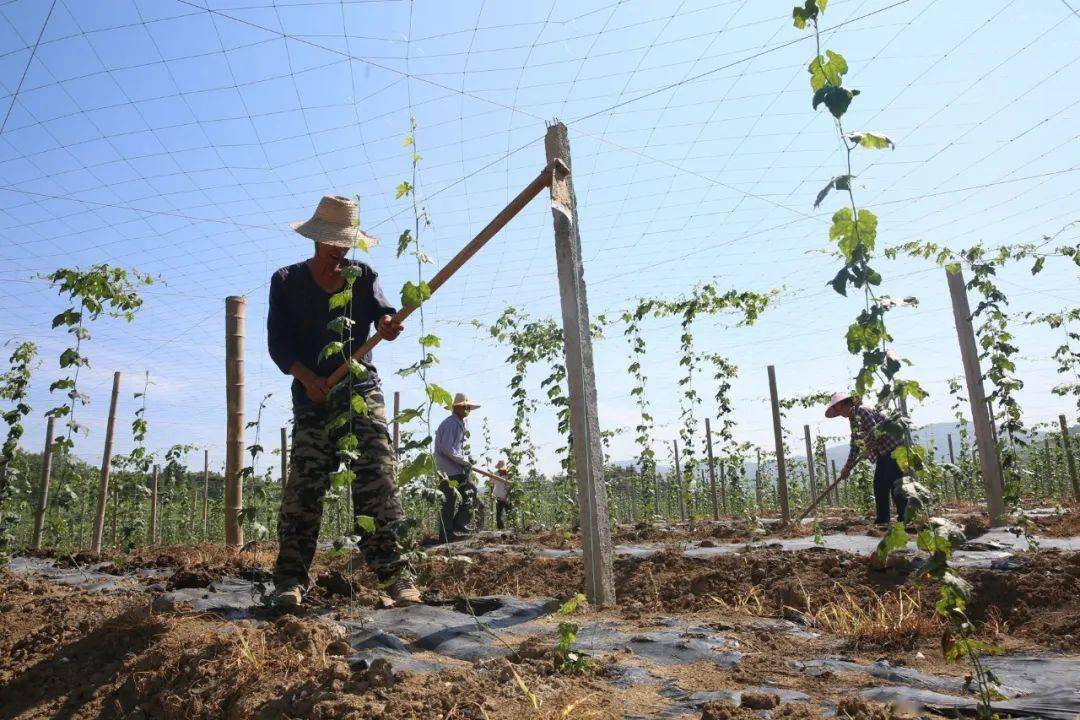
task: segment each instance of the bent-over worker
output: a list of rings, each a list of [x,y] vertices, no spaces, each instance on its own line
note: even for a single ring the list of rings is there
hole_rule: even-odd
[[[467,432],[466,419],[471,411],[481,406],[471,401],[465,393],[457,393],[454,398],[451,415],[442,421],[437,430],[434,443],[434,453],[437,470],[447,476],[440,481],[439,488],[444,497],[440,517],[440,537],[443,542],[450,542],[460,539],[473,531],[472,522],[473,508],[477,498],[477,489],[471,478],[472,464],[464,455],[464,443]]]
[[[497,463],[495,470],[500,479],[492,478],[493,492],[496,509],[495,513],[497,530],[504,530],[506,514],[510,507],[509,489],[510,485],[509,474],[509,469],[505,461],[500,459]]]
[[[364,555],[397,604],[414,604],[422,600],[399,542],[405,518],[396,482],[396,459],[388,434],[382,389],[369,353],[362,360],[363,378],[350,374],[335,391],[327,379],[344,361],[341,352],[322,358],[322,350],[329,342],[343,340],[346,349],[366,342],[372,326],[383,339],[395,340],[404,328],[392,318],[396,311],[383,294],[375,271],[367,264],[349,260],[346,256],[352,247],[370,247],[378,242],[359,228],[357,204],[347,197],[323,196],[311,220],[291,225],[297,233],[314,241],[314,256],[278,270],[272,277],[269,290],[268,341],[270,355],[282,372],[292,376],[293,436],[288,477],[284,488],[278,523],[279,551],[274,570],[277,603],[285,608],[301,605],[304,590],[310,586],[309,572],[319,536],[325,494],[330,485],[331,474],[344,467],[356,474],[351,484],[354,514],[373,518],[377,530],[363,540]],[[360,441],[356,452],[344,454],[337,444],[349,431],[349,424],[330,431],[330,421],[349,408],[348,382],[367,405],[367,414],[351,413],[351,431]],[[351,300],[345,307],[330,309],[329,298],[346,287],[345,273],[354,277]]]
[[[890,496],[896,508],[898,521],[903,522],[906,500],[900,481],[902,473],[891,452],[902,444],[902,440],[883,431],[882,426],[887,420],[886,416],[878,410],[862,406],[860,398],[839,391],[833,395],[825,412],[827,419],[839,416],[849,419],[851,431],[851,442],[849,456],[838,477],[837,484],[847,478],[861,459],[866,458],[875,463],[873,488],[875,499],[877,524],[889,524]]]

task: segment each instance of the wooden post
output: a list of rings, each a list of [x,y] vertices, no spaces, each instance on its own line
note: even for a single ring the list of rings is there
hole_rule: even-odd
[[[52,451],[55,425],[55,417],[50,415],[47,420],[46,439],[43,451],[40,494],[35,512],[34,528],[32,546],[34,550],[40,549],[41,545],[45,515],[47,510],[51,476]]]
[[[203,539],[207,540],[209,511],[208,500],[209,478],[209,472],[208,449],[204,449],[203,497],[202,518],[202,528]]]
[[[614,605],[616,601],[613,574],[613,551],[603,471],[603,452],[598,420],[590,320],[582,263],[579,220],[571,172],[572,166],[567,130],[564,124],[556,123],[547,129],[545,147],[550,173],[550,190],[562,313],[574,462],[579,489],[580,522],[582,533],[585,590],[590,602],[601,606]]]
[[[288,444],[287,429],[283,426],[280,430],[280,442],[281,464],[281,484],[283,488],[286,484],[288,475],[288,466],[289,462],[288,455]]]
[[[159,466],[155,464],[152,469],[151,492],[151,500],[148,539],[150,545],[156,544],[157,534],[158,504],[158,494]]]
[[[100,553],[101,549],[108,495],[114,429],[121,373],[117,370],[114,374],[105,438],[103,458],[101,466],[96,511],[91,542],[91,552]]]
[[[760,449],[757,449],[757,460],[755,470],[755,491],[756,503],[759,513],[763,510],[763,496],[761,484],[762,470],[762,453]]]
[[[831,466],[831,482],[835,484],[837,477],[837,473],[836,464],[834,459],[828,459]],[[842,502],[840,498],[840,491],[839,484],[836,484],[834,491],[834,496],[836,499],[837,506],[842,506]]]
[[[808,474],[811,490],[811,494],[814,498],[818,495],[815,469],[815,465],[812,447],[810,430],[809,425],[804,425],[804,435],[806,451]]]
[[[678,496],[680,516],[681,520],[686,521],[687,517],[686,499],[683,484],[683,475],[681,470],[678,445],[677,440],[673,440],[674,458],[675,467],[674,484],[675,490]]]
[[[777,465],[777,485],[782,524],[786,525],[790,523],[790,514],[782,432],[776,379],[774,366],[770,365],[767,367],[769,382]]]
[[[721,463],[719,468],[721,497],[721,504],[725,514],[729,513],[729,504],[726,487],[725,466]]]
[[[1000,463],[993,438],[992,422],[988,415],[977,348],[971,321],[971,314],[962,273],[959,269],[952,273],[947,268],[946,273],[953,308],[954,320],[959,342],[976,435],[980,466],[987,498],[987,504],[991,525],[999,526],[1004,523],[1005,513]]]
[[[226,299],[226,369],[227,425],[225,482],[225,541],[227,545],[237,547],[243,545],[243,529],[239,520],[243,500],[242,480],[240,474],[243,461],[244,445],[244,344],[246,301],[242,296],[231,296]]]
[[[1061,434],[1061,440],[1065,455],[1073,492],[1074,499],[1080,499],[1080,482],[1071,446],[1065,414],[1059,415],[1059,423]]]
[[[947,435],[947,441],[949,457],[950,464],[955,464],[955,458],[953,441],[951,433]]]
[[[1049,434],[1044,435],[1044,453],[1045,475],[1047,487],[1050,495],[1054,494],[1057,490],[1054,477],[1054,472],[1052,457],[1049,440]]]
[[[393,401],[392,439],[395,455],[398,450],[400,442],[400,428],[398,418],[400,411],[400,391],[395,391]]]
[[[717,492],[715,466],[711,433],[710,418],[705,418],[706,440],[706,445],[710,486],[712,503],[712,510],[713,520],[719,520],[719,506]]]

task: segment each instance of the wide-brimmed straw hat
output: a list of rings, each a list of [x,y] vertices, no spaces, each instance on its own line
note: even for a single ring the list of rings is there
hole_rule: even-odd
[[[849,393],[843,392],[837,392],[832,395],[828,406],[825,411],[825,418],[834,418],[837,414],[837,407],[845,401],[853,399]]]
[[[453,407],[466,407],[472,409],[480,408],[480,404],[471,401],[466,393],[458,393],[454,396]]]
[[[358,208],[355,200],[342,196],[324,196],[320,201],[313,216],[308,220],[295,222],[290,224],[294,231],[318,243],[349,248],[357,247],[370,248],[378,244],[378,240],[360,229]]]

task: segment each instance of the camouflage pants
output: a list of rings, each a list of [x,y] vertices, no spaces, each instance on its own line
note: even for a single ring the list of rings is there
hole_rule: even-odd
[[[310,584],[309,570],[315,553],[323,512],[324,497],[330,485],[330,474],[338,470],[337,440],[348,428],[331,433],[326,430],[327,422],[341,410],[327,405],[294,409],[294,426],[287,482],[284,489],[278,524],[279,552],[274,571],[275,584],[279,586],[292,583]],[[351,489],[355,516],[372,516],[377,532],[365,537],[362,545],[366,559],[381,579],[386,580],[407,567],[398,538],[404,526],[404,514],[396,483],[396,459],[388,433],[382,391],[377,387],[361,392],[369,409],[368,416],[354,416],[353,432],[359,440],[359,458],[347,462],[355,475]]]

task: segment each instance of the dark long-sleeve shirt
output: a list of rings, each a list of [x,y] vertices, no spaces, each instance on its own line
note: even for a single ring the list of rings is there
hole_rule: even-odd
[[[327,377],[344,362],[340,353],[319,361],[319,354],[328,343],[342,338],[327,326],[334,318],[349,314],[350,306],[331,310],[328,305],[331,294],[319,287],[305,261],[279,269],[273,274],[270,285],[267,330],[269,354],[282,372],[288,374],[291,367],[297,361],[320,376]],[[350,331],[354,349],[368,339],[372,325],[383,315],[393,315],[396,311],[383,294],[376,271],[364,263],[351,263],[361,269],[361,274],[354,282],[352,290],[351,317],[354,323]],[[293,380],[292,395],[294,408],[306,407],[312,404],[298,380]],[[369,370],[369,376],[361,384],[368,385],[379,382],[369,353],[362,360]]]

